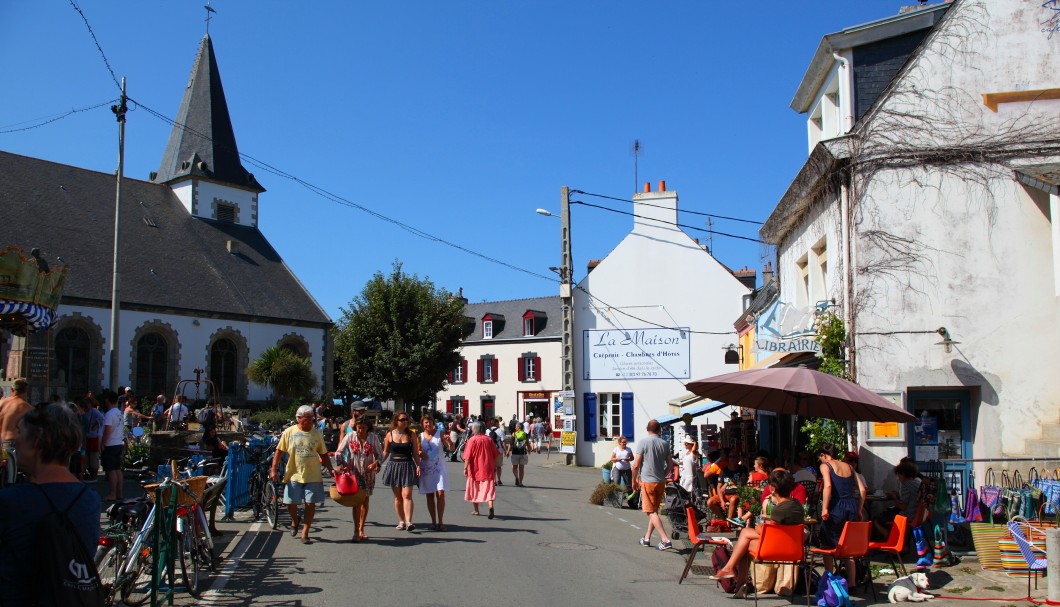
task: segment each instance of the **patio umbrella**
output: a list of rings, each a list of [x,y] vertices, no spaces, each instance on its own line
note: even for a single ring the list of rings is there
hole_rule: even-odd
[[[775,367],[741,371],[690,382],[686,386],[689,391],[731,405],[803,417],[816,417],[836,420],[892,422],[909,422],[917,420],[915,416],[880,396],[849,381],[804,367]]]

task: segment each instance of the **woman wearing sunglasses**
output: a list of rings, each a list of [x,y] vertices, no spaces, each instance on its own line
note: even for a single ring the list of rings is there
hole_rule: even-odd
[[[411,419],[407,413],[401,412],[396,415],[390,429],[385,438],[383,448],[383,459],[386,463],[382,479],[384,485],[391,487],[394,495],[394,506],[398,521],[397,530],[413,531],[416,527],[412,522],[413,509],[412,488],[417,485],[421,471],[420,466],[420,444],[417,435],[409,429]]]

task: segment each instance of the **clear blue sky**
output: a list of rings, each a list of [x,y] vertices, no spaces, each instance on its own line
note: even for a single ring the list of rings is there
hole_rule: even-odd
[[[559,221],[534,214],[538,206],[559,212],[560,186],[627,199],[635,192],[633,140],[640,139],[639,182],[664,180],[679,193],[681,209],[764,221],[807,157],[805,119],[788,105],[823,35],[897,13],[903,1],[882,0],[745,3],[708,0],[295,2],[215,0],[210,28],[240,151],[352,202],[469,249],[544,276],[559,263]],[[519,272],[423,238],[364,212],[324,198],[298,184],[244,162],[268,191],[261,196],[260,229],[334,320],[375,271],[389,272],[393,262],[451,292],[461,288],[472,302],[558,294],[557,282]],[[80,15],[67,0],[10,0],[0,3],[0,54],[4,59],[4,93],[0,97],[0,149],[104,172],[117,168],[117,128],[108,104],[119,92]],[[173,119],[205,27],[205,1],[78,1],[117,77],[127,76],[129,98]],[[633,218],[575,205],[572,215],[575,276],[582,277],[587,260],[603,258],[631,228]],[[125,175],[142,180],[157,169],[171,126],[135,106],[128,116]],[[756,243],[714,236],[713,255],[730,267],[760,269],[768,249]],[[713,229],[757,239],[757,226],[718,220]],[[72,109],[107,104],[23,131]],[[704,216],[682,214],[680,222],[706,228]],[[628,203],[577,198],[629,211]],[[706,233],[687,231],[705,242]]]

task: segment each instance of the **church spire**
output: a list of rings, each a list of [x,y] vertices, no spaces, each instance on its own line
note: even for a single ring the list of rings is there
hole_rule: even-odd
[[[201,178],[234,186],[241,189],[259,193],[265,190],[241,164],[232,125],[210,36],[206,34],[202,39],[178,113],[158,171],[152,178],[153,182],[167,184],[190,178]]]

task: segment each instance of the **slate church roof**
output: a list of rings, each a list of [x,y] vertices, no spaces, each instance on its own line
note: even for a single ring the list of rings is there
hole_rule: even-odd
[[[332,322],[256,227],[192,216],[167,183],[188,178],[215,182],[254,192],[265,191],[241,163],[209,36],[202,40],[177,117],[178,126],[173,129],[158,173],[152,182],[123,178],[119,258],[121,309],[306,326],[328,326]],[[0,204],[4,217],[0,224],[0,246],[18,245],[27,253],[37,247],[51,267],[70,264],[61,304],[111,307],[115,176],[0,151]]]
[[[120,260],[122,309],[185,313],[202,316],[316,325],[330,324],[330,320],[257,228],[192,216],[168,186],[126,178],[123,182]],[[5,214],[0,226],[0,244],[21,246],[26,253],[37,246],[53,269],[66,262],[70,267],[62,303],[109,307],[111,288],[115,176],[0,151],[0,206]],[[234,252],[228,253],[228,241],[234,244]]]
[[[248,190],[260,192],[265,191],[251,173],[246,170],[241,163],[211,39],[207,34],[202,40],[176,117],[176,121],[157,174],[151,180],[157,183],[167,183],[189,176],[204,178],[229,184]]]

